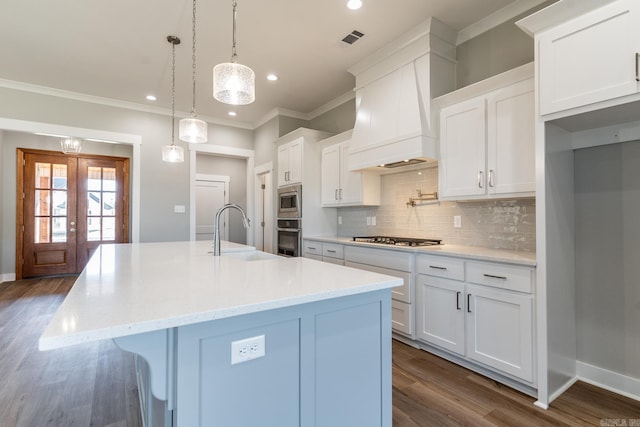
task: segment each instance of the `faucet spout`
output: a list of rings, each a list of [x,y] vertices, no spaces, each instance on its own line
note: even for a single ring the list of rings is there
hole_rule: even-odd
[[[242,207],[236,204],[230,203],[221,207],[217,212],[215,216],[214,227],[214,256],[220,256],[220,239],[219,224],[221,215],[225,209],[233,208],[237,210],[241,213],[242,217],[243,224],[245,228],[250,228],[250,221]]]

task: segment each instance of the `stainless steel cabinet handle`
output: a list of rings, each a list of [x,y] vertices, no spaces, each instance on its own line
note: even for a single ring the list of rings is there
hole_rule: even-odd
[[[467,311],[468,313],[472,313],[471,308],[470,300],[471,294],[467,294]]]
[[[336,253],[336,251],[334,250],[326,250],[326,252],[331,253]]]
[[[500,276],[489,274],[484,274],[485,277],[498,279],[507,280],[507,277],[505,276]]]
[[[316,247],[312,247],[308,246],[307,249],[312,250],[316,250]]]
[[[478,186],[479,188],[483,188],[483,182],[484,180],[483,175],[483,171],[478,171]]]
[[[489,187],[494,187],[494,174],[493,170],[490,170],[489,173]]]
[[[460,303],[460,297],[461,293],[462,292],[458,291],[456,293],[456,308],[457,310],[461,310]]]
[[[635,57],[635,75],[636,81],[640,81],[640,72],[639,67],[640,53],[636,52]]]
[[[339,190],[339,199],[342,200],[343,198],[343,190],[341,187]]]
[[[430,265],[429,264],[429,268],[441,270],[447,270],[447,268],[445,267]]]

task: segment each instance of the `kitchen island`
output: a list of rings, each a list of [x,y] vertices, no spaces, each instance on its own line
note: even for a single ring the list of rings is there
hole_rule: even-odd
[[[41,337],[39,344],[42,351],[96,340],[113,339],[121,348],[135,353],[143,416],[147,425],[210,426],[276,425],[280,426],[331,425],[391,425],[391,331],[390,298],[391,288],[402,284],[400,279],[300,258],[282,258],[239,245],[222,244],[222,256],[212,257],[210,241],[103,245],[94,254]],[[152,408],[149,390],[162,405],[162,414]]]

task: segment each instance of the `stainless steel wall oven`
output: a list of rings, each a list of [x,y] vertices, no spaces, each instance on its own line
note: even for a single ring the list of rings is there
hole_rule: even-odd
[[[301,256],[302,238],[301,219],[277,219],[277,250],[278,255],[290,257],[296,257]]]

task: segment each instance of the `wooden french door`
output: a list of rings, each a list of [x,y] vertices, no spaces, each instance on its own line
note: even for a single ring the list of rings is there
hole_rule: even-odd
[[[102,243],[123,243],[128,241],[129,181],[129,161],[125,158],[81,155],[70,156],[59,153],[34,150],[18,149],[18,195],[16,277],[21,278],[50,275],[79,273],[83,269],[94,250]]]

